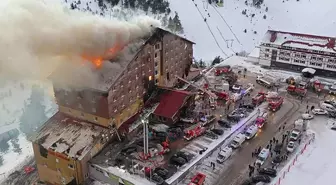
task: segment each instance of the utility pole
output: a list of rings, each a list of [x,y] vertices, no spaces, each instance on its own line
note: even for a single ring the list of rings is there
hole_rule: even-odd
[[[148,145],[148,120],[142,120],[143,126],[143,130],[144,138],[143,143],[144,141],[144,156],[146,160],[147,157],[149,152]]]

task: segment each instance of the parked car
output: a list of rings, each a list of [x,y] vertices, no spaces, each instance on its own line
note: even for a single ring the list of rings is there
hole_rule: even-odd
[[[314,118],[314,115],[313,115],[306,113],[304,114],[302,114],[302,119],[306,120],[310,120]]]
[[[271,182],[271,178],[269,176],[263,175],[258,175],[256,176],[255,176],[251,178],[252,182],[253,183],[257,183],[261,182],[266,183],[270,183]]]
[[[238,121],[242,118],[246,117],[246,110],[244,109],[245,110],[239,109],[237,109],[231,112],[231,113],[227,115],[228,120]]]
[[[205,136],[209,138],[214,140],[217,139],[218,139],[218,135],[211,131],[207,130],[205,133]]]
[[[182,151],[179,151],[177,152],[173,155],[180,157],[184,159],[188,162],[190,161],[192,157],[191,158],[191,154],[190,156],[189,154]]]
[[[272,164],[276,164],[276,165],[282,162],[282,160],[281,156],[276,156],[274,159],[273,157]]]
[[[276,144],[273,150],[275,151],[273,152],[281,152],[281,150],[283,146],[283,144],[281,143],[277,144]]]
[[[336,118],[336,112],[329,112],[329,117],[332,118]]]
[[[318,115],[324,115],[328,114],[328,111],[327,111],[323,109],[315,108],[317,109],[313,109],[312,112],[313,114]]]
[[[130,146],[132,147],[127,147],[122,149],[120,152],[120,153],[125,155],[129,155],[133,153],[137,152],[137,148],[134,146]]]
[[[287,144],[287,148],[286,148],[288,152],[293,152],[295,148],[295,142],[294,141],[291,141]]]
[[[168,178],[169,172],[168,170],[160,167],[154,169],[154,173],[158,175],[164,179],[164,180]]]
[[[164,183],[164,179],[158,175],[157,174],[153,174],[151,177],[151,180],[157,184],[158,185],[162,185]]]
[[[223,135],[224,133],[225,132],[221,129],[212,129],[211,131],[216,134],[219,135]]]
[[[243,103],[245,104],[241,104],[240,103],[239,108],[243,108],[249,110],[253,110],[255,107],[255,105],[251,103]]]
[[[218,120],[218,124],[223,127],[227,128],[231,128],[231,125],[228,121],[224,120]]]
[[[277,175],[277,171],[275,169],[269,168],[261,168],[259,169],[258,170],[259,174],[264,175],[266,175],[272,177],[276,177]]]
[[[290,139],[292,141],[297,141],[301,136],[301,131],[297,129],[293,129],[291,132],[289,140]]]
[[[184,158],[176,156],[176,155],[172,156],[170,159],[170,163],[174,165],[179,166],[179,167],[182,166],[188,162],[184,159]]]

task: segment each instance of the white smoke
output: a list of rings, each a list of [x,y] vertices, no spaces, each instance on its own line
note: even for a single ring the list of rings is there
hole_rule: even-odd
[[[64,70],[65,75],[60,75],[59,78],[69,77],[73,73],[79,72],[77,67],[80,62],[83,62],[81,56],[85,55],[94,57],[103,55],[109,49],[117,44],[125,44],[134,41],[151,33],[154,27],[160,26],[160,22],[147,16],[134,18],[129,22],[114,20],[82,12],[74,11],[63,7],[61,3],[48,0],[2,0],[0,7],[0,73],[6,75],[6,77],[16,77],[42,79],[47,77],[54,69],[60,65],[67,65],[67,70]],[[91,70],[85,69],[85,76],[89,79]],[[65,82],[71,80],[65,78]]]

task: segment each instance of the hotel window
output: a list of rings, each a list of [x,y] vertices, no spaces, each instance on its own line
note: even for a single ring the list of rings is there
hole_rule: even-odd
[[[73,169],[74,169],[74,166],[72,164],[68,164],[68,168]]]
[[[271,51],[269,49],[265,49],[266,53],[267,52]]]
[[[158,66],[158,62],[155,62],[155,67]]]
[[[311,57],[312,60],[316,60],[316,57],[314,56]]]
[[[155,71],[155,75],[158,75],[158,71],[156,69]]]
[[[156,52],[154,56],[156,59],[158,56],[158,54]]]
[[[316,63],[316,67],[317,66],[321,67],[322,65],[322,63]]]
[[[160,48],[160,44],[156,44],[155,47],[155,49],[159,49]]]
[[[301,55],[302,58],[306,58],[306,55]]]
[[[323,58],[319,57],[316,59],[319,61],[323,61]]]
[[[156,85],[158,83],[158,79],[156,79],[155,82]]]
[[[98,121],[98,117],[95,117],[95,121]]]
[[[267,54],[265,54],[265,57],[269,57],[269,55]]]

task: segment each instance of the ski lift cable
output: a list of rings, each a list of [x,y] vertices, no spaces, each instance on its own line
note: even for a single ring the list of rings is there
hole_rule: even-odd
[[[208,28],[216,43],[218,47],[225,56],[228,56],[220,46],[217,40],[210,27],[208,23],[207,24],[205,17],[203,16],[196,3],[193,1],[194,4],[199,13],[203,20],[205,20],[204,22],[205,22]]]
[[[223,35],[219,28],[217,27],[218,32],[219,30],[220,35],[224,41],[227,45],[228,48],[230,48],[230,49],[233,53],[237,53],[232,49],[232,40],[226,40]],[[231,41],[231,46],[229,47],[229,43],[226,41]]]
[[[221,18],[229,29],[236,39],[239,44],[242,45],[238,38],[234,32],[228,24],[224,18],[220,13],[215,6],[211,4],[210,6],[213,7],[213,8],[216,12]]]

